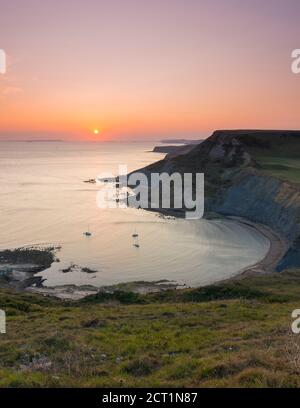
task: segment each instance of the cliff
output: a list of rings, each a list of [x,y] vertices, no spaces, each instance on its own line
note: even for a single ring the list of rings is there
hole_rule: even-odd
[[[278,267],[280,269],[300,265],[300,166],[298,165],[300,153],[300,131],[293,131],[225,130],[214,132],[212,136],[200,144],[192,147],[188,152],[174,156],[170,154],[164,159],[141,170],[148,176],[153,172],[182,173],[188,172],[195,173],[203,172],[205,176],[205,209],[206,215],[212,212],[227,215],[244,217],[254,222],[263,223],[281,235],[289,244],[290,249]]]
[[[172,145],[160,146],[155,146],[153,150],[153,152],[160,153],[164,153],[168,154],[168,158],[172,157],[176,157],[176,156],[188,153],[194,148],[194,145],[190,144],[192,145],[182,145],[176,146]],[[198,142],[201,143],[201,141]]]

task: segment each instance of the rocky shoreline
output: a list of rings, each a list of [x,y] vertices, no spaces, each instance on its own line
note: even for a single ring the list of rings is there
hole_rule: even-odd
[[[94,295],[98,293],[113,293],[116,291],[124,291],[142,294],[153,293],[178,288],[182,286],[173,281],[164,280],[148,282],[144,281],[130,282],[119,283],[115,285],[99,287],[91,285],[79,285],[81,286],[67,284],[50,287],[44,286],[44,278],[35,275],[50,267],[53,262],[59,262],[57,255],[60,247],[24,247],[11,250],[0,251],[0,287],[17,291],[25,291],[40,294],[44,296],[52,296],[66,300],[78,300],[87,296]],[[96,273],[88,268],[84,267],[80,269],[86,273]],[[73,268],[78,267],[77,265],[72,265],[62,273],[71,272]]]
[[[57,262],[60,261],[56,257],[56,253],[59,249],[59,247],[25,247],[0,251],[0,287],[11,288],[18,290],[23,290],[28,287],[32,286],[39,287],[43,286],[43,278],[34,275],[50,267],[53,262]]]

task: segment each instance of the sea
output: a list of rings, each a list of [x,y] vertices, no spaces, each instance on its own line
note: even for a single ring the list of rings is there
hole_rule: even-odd
[[[126,165],[129,171],[138,169],[163,158],[163,154],[152,152],[154,146],[159,144],[154,141],[138,142],[0,142],[0,249],[37,246],[42,247],[54,246],[59,248],[57,254],[58,262],[39,274],[45,279],[44,286],[53,286],[65,284],[103,286],[126,282],[167,280],[192,287],[210,284],[233,276],[243,269],[263,259],[269,248],[269,241],[256,230],[233,220],[192,220],[163,218],[158,213],[130,208],[99,208],[97,201],[100,185],[84,182],[104,173],[118,174],[119,165]],[[138,234],[138,248],[133,237],[134,232]],[[87,268],[95,272],[86,274],[81,268]],[[75,264],[69,273],[63,272]],[[83,235],[88,230],[92,236]]]

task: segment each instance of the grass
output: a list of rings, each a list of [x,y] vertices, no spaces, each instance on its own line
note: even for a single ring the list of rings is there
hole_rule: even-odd
[[[300,183],[300,167],[299,160],[285,157],[272,157],[257,155],[256,160],[261,169],[267,174],[293,183]]]
[[[80,302],[66,302],[36,295],[15,293],[7,290],[0,290],[0,307],[7,312],[7,334],[0,335],[0,386],[5,387],[95,387],[149,386],[240,387],[300,387],[300,339],[291,333],[291,312],[300,306],[300,269],[277,274],[240,279],[201,289],[174,291],[142,296],[119,292],[108,297],[92,296]]]
[[[264,135],[256,138],[259,143],[254,143],[256,137],[245,139],[243,135],[239,140],[246,142],[247,149],[251,155],[255,160],[262,171],[263,171],[268,175],[272,176],[294,183],[300,183],[300,166],[299,162],[300,148],[300,137],[288,135],[284,137],[273,134],[274,135]]]

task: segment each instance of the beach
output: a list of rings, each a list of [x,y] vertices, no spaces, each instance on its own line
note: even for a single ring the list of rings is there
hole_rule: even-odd
[[[283,257],[286,253],[289,247],[289,243],[282,237],[277,233],[267,226],[259,223],[255,223],[248,220],[244,218],[231,216],[230,218],[242,223],[253,228],[268,239],[269,243],[269,248],[266,254],[263,259],[258,262],[243,269],[236,275],[236,278],[239,278],[243,276],[251,276],[256,274],[260,274],[271,273],[275,271],[278,264]]]

